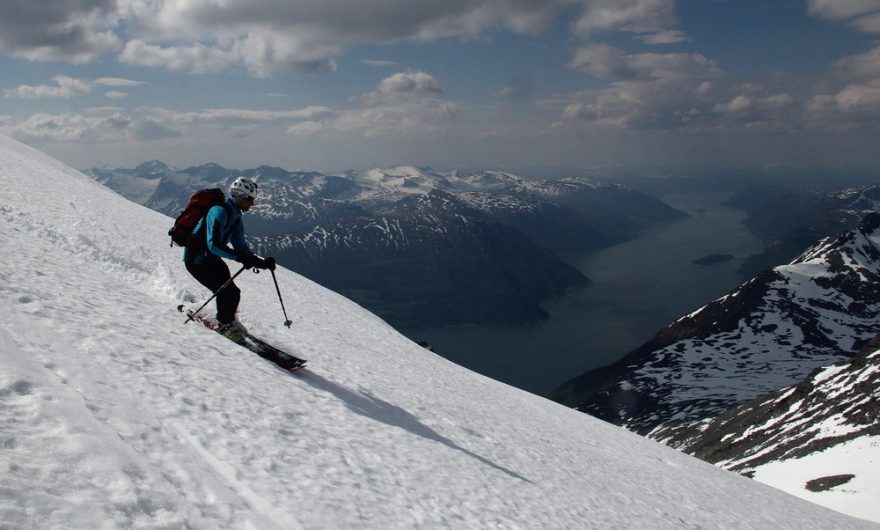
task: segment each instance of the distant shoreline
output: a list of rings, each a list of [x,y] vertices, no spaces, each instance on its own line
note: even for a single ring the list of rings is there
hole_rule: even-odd
[[[733,259],[735,256],[728,254],[709,254],[709,255],[696,259],[692,260],[692,263],[703,266],[715,264],[725,262]]]

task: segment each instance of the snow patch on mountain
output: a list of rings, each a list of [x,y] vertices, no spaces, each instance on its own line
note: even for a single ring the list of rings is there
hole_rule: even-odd
[[[818,369],[798,385],[776,391],[741,405],[716,418],[659,430],[653,433],[654,438],[727,469],[735,471],[798,496],[849,514],[880,522],[880,509],[875,501],[880,493],[880,386],[880,339],[874,338],[850,361]]]

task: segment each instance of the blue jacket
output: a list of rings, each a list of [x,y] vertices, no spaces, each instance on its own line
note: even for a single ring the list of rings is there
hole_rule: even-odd
[[[241,211],[235,207],[232,198],[227,197],[224,205],[217,205],[210,208],[207,214],[196,226],[193,231],[194,235],[199,234],[205,223],[206,237],[202,242],[207,242],[207,248],[202,244],[198,244],[194,247],[187,247],[184,251],[184,261],[198,263],[203,262],[209,252],[217,256],[231,260],[235,260],[244,255],[253,256],[254,254],[245,241],[243,224],[241,220]],[[231,241],[232,248],[228,247]]]

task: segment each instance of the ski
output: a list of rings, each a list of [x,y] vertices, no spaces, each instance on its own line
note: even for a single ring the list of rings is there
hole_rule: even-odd
[[[294,372],[304,368],[308,360],[299,358],[284,351],[243,330],[242,334],[243,338],[242,342],[229,340],[244,347],[263,358],[290,372]],[[216,323],[198,314],[193,314],[191,310],[187,310],[184,305],[179,305],[177,308],[179,312],[186,314],[193,320],[216,332]]]

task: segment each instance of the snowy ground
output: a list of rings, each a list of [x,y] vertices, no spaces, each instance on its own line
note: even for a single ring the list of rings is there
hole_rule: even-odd
[[[118,197],[86,177],[37,152],[0,135],[0,436],[0,527],[47,528],[191,527],[196,528],[419,528],[431,527],[594,528],[868,528],[876,525],[839,514],[717,468],[577,412],[466,371],[414,345],[367,311],[291,272],[279,269],[279,280],[294,327],[286,329],[270,275],[245,273],[238,282],[244,293],[240,319],[255,333],[312,361],[310,370],[292,376],[196,324],[183,325],[175,304],[207,295],[187,274],[164,234],[171,220]]]
[[[755,475],[755,479],[801,497],[844,512],[878,522],[878,499],[867,500],[863,492],[880,491],[880,461],[870,456],[877,454],[880,437],[866,436],[801,458],[774,462],[757,467]],[[843,471],[848,471],[856,476],[845,484],[825,491],[813,492],[807,490],[804,486],[807,482],[818,477],[839,475]],[[854,468],[853,463],[859,463]]]

